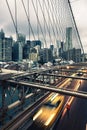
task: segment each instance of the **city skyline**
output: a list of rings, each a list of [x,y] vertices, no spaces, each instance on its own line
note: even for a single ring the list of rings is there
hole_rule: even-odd
[[[83,47],[85,51],[86,54],[87,49],[86,44],[87,38],[86,40],[87,34],[87,27],[86,22],[87,24],[87,19],[83,16],[87,14],[86,13],[87,1],[85,0],[81,1],[83,0],[71,0],[71,4],[73,11],[73,12],[76,22],[78,28],[82,43]],[[11,18],[9,14],[8,7],[7,9],[6,2],[2,0],[1,1],[2,4],[0,4],[0,26],[4,31],[7,36],[12,36],[14,39],[15,35],[15,31]],[[26,32],[27,29],[25,25],[27,22],[27,21],[24,10],[22,8],[21,12],[22,13],[18,12],[20,16],[21,24],[19,28],[18,26],[18,28],[20,31],[22,27],[23,30],[23,35],[24,33],[27,37],[28,35],[28,31]],[[14,4],[12,0],[8,0],[10,5],[11,5],[12,8],[14,8]],[[20,7],[23,5],[19,6],[19,9],[21,9]],[[36,32],[38,30],[35,30],[35,34]],[[3,16],[2,14],[3,11]],[[23,14],[23,19],[22,17]],[[3,8],[4,7],[6,8]],[[14,14],[14,11],[13,12]]]

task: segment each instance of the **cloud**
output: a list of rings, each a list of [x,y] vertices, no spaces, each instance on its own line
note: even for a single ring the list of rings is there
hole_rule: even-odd
[[[83,45],[84,48],[86,48],[85,45],[86,47],[87,31],[87,12],[86,14],[87,10],[87,0],[76,0],[78,1],[74,2],[71,3],[72,7],[76,22],[81,38]],[[0,28],[4,28],[3,29],[7,36],[11,36],[10,35],[14,36],[15,34],[15,30],[10,14],[5,0],[0,0],[0,2],[3,4],[0,4]],[[28,23],[23,7],[22,2],[21,4],[21,0],[17,0],[17,15],[18,31],[19,33],[23,33],[24,34],[28,37],[29,32]],[[38,33],[37,35],[37,21],[36,17],[35,12],[31,3],[30,1],[30,9],[31,7],[30,14],[31,22],[35,36],[37,37]],[[44,26],[44,24],[42,20],[43,20],[43,15],[42,15],[40,7],[39,6],[39,10],[40,16],[39,14],[41,26],[44,33],[46,31],[47,35],[49,36],[47,28],[46,29],[45,31]],[[15,13],[14,0],[8,0],[8,2],[10,6],[14,20],[15,20]],[[63,15],[64,17],[61,18],[65,20],[60,20],[60,21],[63,25],[63,22],[61,21],[65,21],[69,22],[63,18],[65,17],[64,14]],[[24,0],[24,2],[27,9],[27,0]],[[50,31],[53,36],[52,28],[51,26],[51,31]],[[41,31],[39,27],[39,32],[41,35]],[[45,16],[46,14],[46,8],[45,10]],[[59,26],[60,29],[63,27]],[[37,0],[33,0],[34,2]],[[60,12],[61,14],[61,9]],[[32,31],[31,34],[32,36]],[[46,19],[48,20],[48,18]],[[48,21],[47,22],[48,25]],[[52,20],[52,17],[51,18]]]
[[[79,32],[81,39],[83,47],[86,53],[87,51],[87,42],[86,44],[87,38],[87,12],[86,14],[87,10],[87,0],[76,0],[78,1],[74,2],[71,3],[73,12],[75,19]]]

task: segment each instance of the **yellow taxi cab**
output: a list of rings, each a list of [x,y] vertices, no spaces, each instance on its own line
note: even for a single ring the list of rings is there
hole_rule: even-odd
[[[51,127],[51,126],[54,122],[58,116],[63,107],[64,103],[64,96],[62,95],[58,95],[60,94],[53,93],[42,106],[35,115],[34,114],[33,120],[35,123],[36,124],[41,127],[47,128]]]

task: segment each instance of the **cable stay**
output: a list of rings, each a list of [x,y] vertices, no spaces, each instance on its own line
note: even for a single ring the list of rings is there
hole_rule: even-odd
[[[33,31],[32,26],[31,26],[29,17],[25,7],[24,2],[25,1],[21,0],[25,13],[28,21],[28,23],[32,32],[32,34],[35,41],[35,36]]]
[[[46,44],[46,40],[41,26],[38,16],[35,5],[33,1],[34,0],[32,0],[32,4],[37,18],[40,28],[41,32],[42,33],[45,44]]]
[[[46,25],[49,35],[51,41],[52,43],[52,41],[49,29],[45,18],[44,12],[43,12],[41,4],[39,0],[38,1],[43,15],[44,21]],[[45,5],[45,2],[44,3]]]
[[[18,38],[18,33],[17,24],[16,13],[17,13],[16,10],[16,0],[15,3],[15,15],[16,23],[14,20],[10,7],[8,1],[6,0],[6,2],[8,9],[9,10],[12,21],[16,32],[16,38]]]

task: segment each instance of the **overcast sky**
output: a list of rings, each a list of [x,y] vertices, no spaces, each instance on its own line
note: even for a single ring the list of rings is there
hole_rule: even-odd
[[[81,39],[85,52],[86,54],[87,52],[87,0],[70,0],[73,1],[71,3],[73,11],[73,12],[75,19],[78,29]]]
[[[72,6],[73,12],[76,22],[78,29],[81,39],[85,52],[86,54],[87,50],[87,0],[71,0],[71,4]],[[15,30],[9,14],[9,13],[5,0],[0,0],[0,29],[2,28],[4,31],[6,35],[11,36],[11,34],[14,38],[14,34]],[[21,13],[19,11],[20,15],[19,13],[20,17],[21,22],[22,21],[21,25],[24,30],[24,32],[26,32],[25,35],[27,35],[26,28],[24,23],[26,22],[27,23],[26,17],[24,12],[25,11],[20,8],[22,7],[19,7],[19,10],[21,10]],[[13,5],[14,0],[8,0],[11,7],[12,8],[14,8],[14,3]],[[23,17],[24,20],[22,20],[22,18],[21,14],[25,17]],[[14,12],[13,13],[14,15]]]

